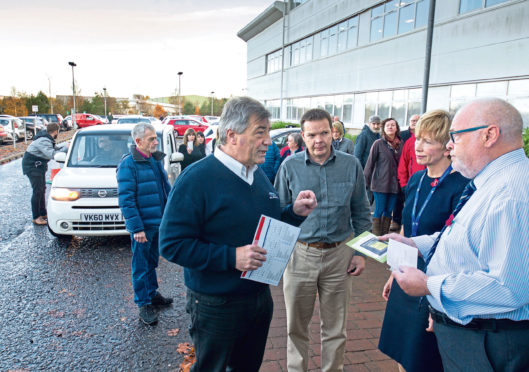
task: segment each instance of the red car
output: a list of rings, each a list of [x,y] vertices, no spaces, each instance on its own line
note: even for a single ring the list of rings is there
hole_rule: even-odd
[[[101,125],[105,123],[97,117],[93,115],[89,114],[75,114],[75,118],[78,128],[82,128],[94,125]]]
[[[176,118],[168,120],[167,125],[173,125],[177,136],[182,137],[187,129],[190,128],[194,129],[196,133],[198,131],[203,132],[210,127],[206,124],[189,118]]]

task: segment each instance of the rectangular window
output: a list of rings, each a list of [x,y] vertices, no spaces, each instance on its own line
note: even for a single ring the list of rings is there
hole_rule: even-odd
[[[292,65],[295,66],[299,64],[300,62],[300,51],[299,47],[300,47],[299,43],[295,43],[292,47],[293,47],[293,54]]]
[[[423,27],[427,25],[429,9],[430,4],[429,0],[425,0],[417,2],[416,14],[415,19],[415,28],[418,28]]]
[[[338,52],[341,52],[347,49],[347,40],[348,22],[346,21],[338,25]]]
[[[300,46],[300,59],[299,63],[301,64],[305,63],[306,59],[306,42],[307,41],[303,40],[299,42]]]
[[[396,35],[397,21],[397,11],[392,11],[394,12],[387,13],[384,18],[384,29],[383,36],[386,37],[390,37]]]
[[[330,28],[329,45],[329,50],[328,55],[333,55],[337,53],[338,39],[338,28],[339,27],[335,26]]]
[[[378,17],[380,18],[376,18],[371,21],[371,31],[370,40],[371,42],[380,40],[382,39],[383,31],[382,27],[383,23],[383,17]]]
[[[460,0],[460,14],[463,14],[483,7],[483,0]]]
[[[398,33],[401,34],[413,30],[414,26],[415,16],[415,4],[410,4],[401,8],[399,14],[399,18]]]
[[[329,45],[329,31],[328,29],[323,31],[320,34],[321,41],[320,44],[320,56],[324,57],[328,55]]]
[[[354,17],[348,21],[347,42],[347,48],[349,49],[353,48],[357,46],[358,30],[358,17]]]
[[[343,103],[342,117],[342,121],[345,123],[352,123],[352,119],[353,107],[354,96],[350,95],[352,96],[344,96]]]
[[[312,60],[313,52],[313,38],[312,36],[306,39],[306,59],[307,61],[311,61]]]

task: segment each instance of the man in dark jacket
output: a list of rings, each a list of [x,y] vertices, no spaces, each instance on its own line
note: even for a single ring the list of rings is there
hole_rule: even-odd
[[[364,126],[361,132],[356,139],[354,150],[354,155],[359,159],[362,166],[364,169],[367,162],[371,148],[373,144],[376,140],[380,138],[380,125],[381,121],[379,116],[374,115],[369,118],[369,124]]]
[[[126,223],[126,227],[131,235],[132,257],[132,282],[134,293],[134,300],[139,308],[139,318],[146,324],[151,325],[157,322],[158,318],[154,306],[170,305],[174,300],[162,296],[158,291],[158,283],[155,269],[158,265],[159,254],[158,245],[158,232],[170,188],[167,174],[164,169],[161,162],[165,154],[156,150],[158,143],[155,128],[149,123],[139,123],[132,129],[132,136],[136,145],[132,147],[131,152],[123,157],[117,168],[117,174],[119,205]]]
[[[59,130],[59,124],[52,123],[48,125],[46,130],[42,130],[35,135],[32,142],[28,147],[24,155],[22,162],[23,173],[29,178],[33,192],[31,200],[33,223],[37,225],[47,225],[47,214],[45,202],[45,197],[46,185],[45,176],[48,162],[54,157],[57,152],[66,152],[68,148],[67,145],[60,148],[56,147],[55,143]]]

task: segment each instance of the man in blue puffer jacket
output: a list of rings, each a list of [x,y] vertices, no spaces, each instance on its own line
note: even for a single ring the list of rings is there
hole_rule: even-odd
[[[165,157],[164,153],[156,150],[158,143],[155,128],[149,123],[139,123],[133,129],[131,134],[135,143],[130,153],[124,156],[117,168],[117,174],[119,205],[126,223],[126,227],[131,235],[132,257],[132,282],[134,293],[134,301],[138,305],[140,319],[146,324],[153,325],[158,319],[154,306],[169,305],[174,301],[170,298],[165,298],[157,291],[158,283],[155,269],[158,265],[159,254],[158,245],[158,232],[159,228],[170,189],[167,174],[163,168],[161,160]]]

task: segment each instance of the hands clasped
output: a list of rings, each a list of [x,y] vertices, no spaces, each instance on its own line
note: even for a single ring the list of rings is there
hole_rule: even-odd
[[[254,244],[250,244],[252,245],[247,245],[236,248],[236,269],[243,271],[248,271],[255,270],[260,267],[261,267],[263,262],[266,261],[266,250]]]

